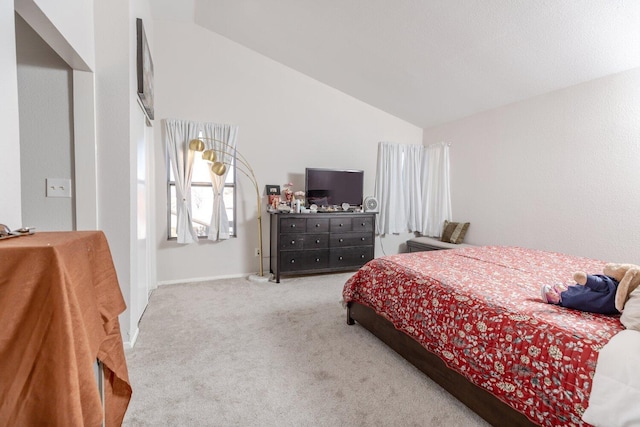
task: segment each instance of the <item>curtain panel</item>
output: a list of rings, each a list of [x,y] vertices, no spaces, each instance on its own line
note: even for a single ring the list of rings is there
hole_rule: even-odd
[[[423,219],[422,227],[415,229],[426,236],[431,236],[440,237],[443,229],[444,220],[452,220],[452,213],[450,189],[450,173],[449,144],[442,142],[424,147],[422,174],[423,191],[422,198]]]
[[[169,119],[164,121],[165,127],[164,137],[169,154],[170,162],[174,175],[176,186],[176,209],[177,223],[176,228],[177,242],[183,244],[188,244],[198,242],[198,237],[192,225],[191,200],[191,186],[193,159],[194,153],[189,150],[189,141],[197,137],[199,129],[197,124],[193,122]]]
[[[230,170],[235,157],[237,133],[237,126],[209,123],[203,124],[203,133],[206,149],[214,149],[217,155],[219,161],[227,165],[226,171],[221,177],[210,171],[210,176],[212,184],[213,198],[213,206],[208,235],[208,239],[213,241],[229,239],[230,235],[229,219],[227,214],[223,195],[226,178]]]
[[[377,233],[382,235],[416,231],[428,236],[437,236],[441,234],[443,221],[451,219],[451,206],[449,185],[449,145],[445,143],[434,144],[427,147],[421,145],[380,142],[378,146],[378,156],[375,187],[375,195],[379,202],[379,211],[377,225]]]
[[[403,189],[403,173],[402,175],[404,157],[401,145],[387,142],[381,142],[378,146],[378,157],[375,188],[375,195],[379,202],[379,211],[377,225],[377,230],[378,234],[395,234],[406,231],[406,227],[407,219],[404,207],[405,203],[405,193]]]

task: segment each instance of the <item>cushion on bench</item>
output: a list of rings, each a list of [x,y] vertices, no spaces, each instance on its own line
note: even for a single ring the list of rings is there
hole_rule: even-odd
[[[428,237],[422,236],[424,237],[417,237],[410,239],[406,242],[409,252],[424,251],[434,250],[451,249],[474,246],[472,245],[463,243],[457,244],[445,242],[440,241],[438,238]]]

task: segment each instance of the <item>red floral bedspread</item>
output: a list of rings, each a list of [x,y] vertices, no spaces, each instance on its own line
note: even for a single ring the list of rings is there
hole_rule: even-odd
[[[345,284],[343,295],[346,302],[355,301],[370,307],[445,361],[447,365],[539,424],[549,426],[584,426],[581,417],[587,405],[599,349],[614,335],[623,329],[617,316],[606,316],[576,311],[541,302],[540,285],[548,283],[574,284],[572,277],[574,271],[601,272],[605,262],[556,253],[513,247],[497,247],[487,246],[394,255],[375,259],[364,266]]]

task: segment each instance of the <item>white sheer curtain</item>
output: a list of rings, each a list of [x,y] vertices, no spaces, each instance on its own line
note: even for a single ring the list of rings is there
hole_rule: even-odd
[[[378,234],[395,234],[407,231],[407,212],[405,208],[406,202],[404,177],[403,173],[404,169],[404,154],[403,145],[386,142],[382,142],[378,144],[378,166],[376,176],[376,182],[375,193],[380,208],[378,215],[377,227]]]
[[[422,187],[422,173],[423,165],[424,147],[420,145],[406,145],[402,147],[404,154],[404,160],[403,177],[405,197],[405,209],[407,220],[407,225],[408,231],[420,231],[423,224],[423,219],[426,214],[422,208],[423,204],[422,195],[423,194]]]
[[[425,220],[421,229],[419,229],[424,236],[441,236],[444,221],[452,219],[451,197],[450,193],[449,144],[441,142],[425,147],[423,166],[422,170],[423,174],[423,213]]]
[[[177,238],[177,242],[184,244],[194,243],[198,241],[197,235],[192,225],[191,202],[191,184],[193,160],[193,152],[189,150],[189,141],[198,136],[198,127],[197,123],[187,121],[170,119],[164,121],[165,127],[165,139],[175,180],[176,196],[176,208],[177,224],[176,228]]]
[[[223,194],[226,177],[231,169],[230,164],[235,156],[238,127],[224,124],[204,123],[202,130],[206,149],[215,149],[218,160],[228,166],[225,173],[222,177],[210,172],[213,192],[213,204],[212,215],[209,228],[208,239],[214,241],[227,239],[230,237],[229,228],[229,220],[226,211]]]
[[[387,142],[380,142],[378,146],[378,158],[375,189],[375,195],[379,202],[379,211],[377,225],[377,234],[394,234],[410,231],[419,231],[428,236],[439,236],[445,219],[451,219],[451,207],[449,187],[449,164],[448,145],[443,143],[427,147],[413,144],[398,144]]]

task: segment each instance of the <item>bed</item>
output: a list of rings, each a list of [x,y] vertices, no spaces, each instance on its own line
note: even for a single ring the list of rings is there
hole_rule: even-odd
[[[441,251],[420,252],[376,258],[365,265],[348,280],[344,287],[343,296],[348,308],[347,321],[351,324],[357,321],[493,425],[585,426],[582,416],[587,407],[599,350],[623,328],[617,316],[605,316],[571,310],[541,302],[540,285],[548,283],[572,283],[572,272],[579,270],[594,272],[602,271],[605,262],[557,253],[514,247],[483,246]]]

